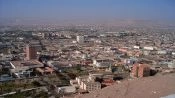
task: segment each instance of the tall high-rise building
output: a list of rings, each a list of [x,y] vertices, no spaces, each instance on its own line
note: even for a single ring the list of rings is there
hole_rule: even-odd
[[[84,36],[77,36],[77,42],[80,43],[84,43]]]
[[[27,45],[26,48],[26,58],[27,60],[36,59],[37,58],[36,51],[36,47],[31,45]]]
[[[143,77],[150,76],[150,69],[149,65],[145,64],[134,64],[132,70],[132,76],[135,77]]]

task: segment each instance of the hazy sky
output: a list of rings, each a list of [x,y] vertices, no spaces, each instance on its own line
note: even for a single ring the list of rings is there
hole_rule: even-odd
[[[59,20],[81,20],[88,19],[86,20],[107,19],[134,19],[155,20],[175,20],[175,0],[0,0],[0,19],[24,19],[22,20],[28,19],[40,21],[45,20],[52,20],[50,21]]]

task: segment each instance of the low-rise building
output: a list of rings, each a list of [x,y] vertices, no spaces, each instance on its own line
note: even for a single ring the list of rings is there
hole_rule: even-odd
[[[105,60],[93,60],[93,65],[94,63],[95,67],[100,68],[105,68],[111,66],[113,63],[113,61],[108,59],[103,59]]]
[[[45,67],[41,68],[36,68],[36,71],[40,72],[42,75],[47,74],[51,74],[55,71],[51,68],[49,67]]]
[[[168,62],[168,68],[175,68],[175,60],[174,60],[170,62]]]
[[[57,92],[60,94],[67,94],[76,93],[76,88],[73,86],[65,86],[61,87],[58,87]]]
[[[175,52],[172,52],[172,55],[175,55]]]
[[[84,76],[80,77],[81,76],[77,77],[76,78],[76,82],[77,80],[78,84],[80,87],[80,89],[82,85],[82,81],[87,81],[88,80],[88,76]]]
[[[36,60],[31,60],[27,61],[12,61],[10,62],[12,69],[10,69],[11,73],[13,73],[18,77],[26,76],[26,75],[30,77],[30,73],[34,71],[33,70],[34,68],[43,67],[44,67],[44,65],[38,61]]]
[[[163,55],[167,54],[167,51],[165,50],[160,50],[156,52],[159,53],[157,54]]]
[[[97,82],[83,82],[83,89],[89,91],[89,92],[92,91],[96,90],[101,89],[101,83]]]
[[[99,82],[95,82],[94,79],[90,79],[90,76],[85,76],[81,77],[76,77],[76,80],[70,80],[70,84],[73,85],[77,85],[78,83],[79,88],[90,92],[91,91],[98,90],[96,89],[101,89],[101,83]]]
[[[70,80],[70,84],[73,86],[78,88],[79,87],[78,82],[77,80]]]
[[[90,72],[89,77],[90,82],[91,81],[95,81],[96,78],[101,78],[102,79],[103,78],[103,74],[101,73],[91,74]]]
[[[154,50],[154,47],[150,46],[146,46],[144,47],[143,48],[143,49],[148,50]]]
[[[84,43],[84,36],[77,36],[77,42],[80,43]]]

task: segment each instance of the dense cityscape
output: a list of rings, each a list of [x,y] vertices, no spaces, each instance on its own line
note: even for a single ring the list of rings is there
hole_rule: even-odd
[[[125,29],[117,31],[111,30],[112,31],[105,30],[103,26],[75,26],[73,27],[67,26],[63,27],[52,28],[52,30],[43,30],[33,28],[33,30],[28,30],[22,27],[15,31],[12,27],[6,27],[7,30],[3,30],[4,27],[1,28],[1,45],[0,43],[1,51],[1,92],[2,96],[13,96],[15,93],[17,97],[19,91],[21,95],[26,94],[25,96],[28,97],[26,93],[31,92],[31,95],[39,96],[40,93],[46,96],[55,96],[53,95],[61,96],[72,93],[74,95],[78,94],[82,94],[92,92],[95,90],[102,89],[108,86],[112,85],[117,84],[121,81],[124,81],[130,79],[140,78],[142,77],[162,75],[175,72],[174,67],[175,69],[175,29],[165,29],[159,28],[155,29],[147,28],[142,29],[134,27],[132,28],[125,27]]]
[[[168,23],[160,23],[156,21],[138,20],[116,20],[105,23],[95,23],[91,24],[87,23],[81,24],[74,23],[65,25],[49,24],[34,24],[28,25],[11,23],[13,24],[0,24],[0,98],[76,98],[150,98],[175,98],[175,88],[175,24]]]

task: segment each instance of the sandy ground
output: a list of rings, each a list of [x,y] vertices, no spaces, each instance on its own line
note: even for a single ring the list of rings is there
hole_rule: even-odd
[[[87,94],[81,95],[80,94],[73,97],[72,98],[159,98],[163,96],[166,96],[171,94],[175,94],[175,73],[171,73],[171,74],[164,75],[160,75],[149,77],[142,78],[130,80],[126,80],[120,83],[117,83],[111,86],[109,86],[100,90],[95,91]],[[66,98],[70,98],[72,97],[64,97]]]

